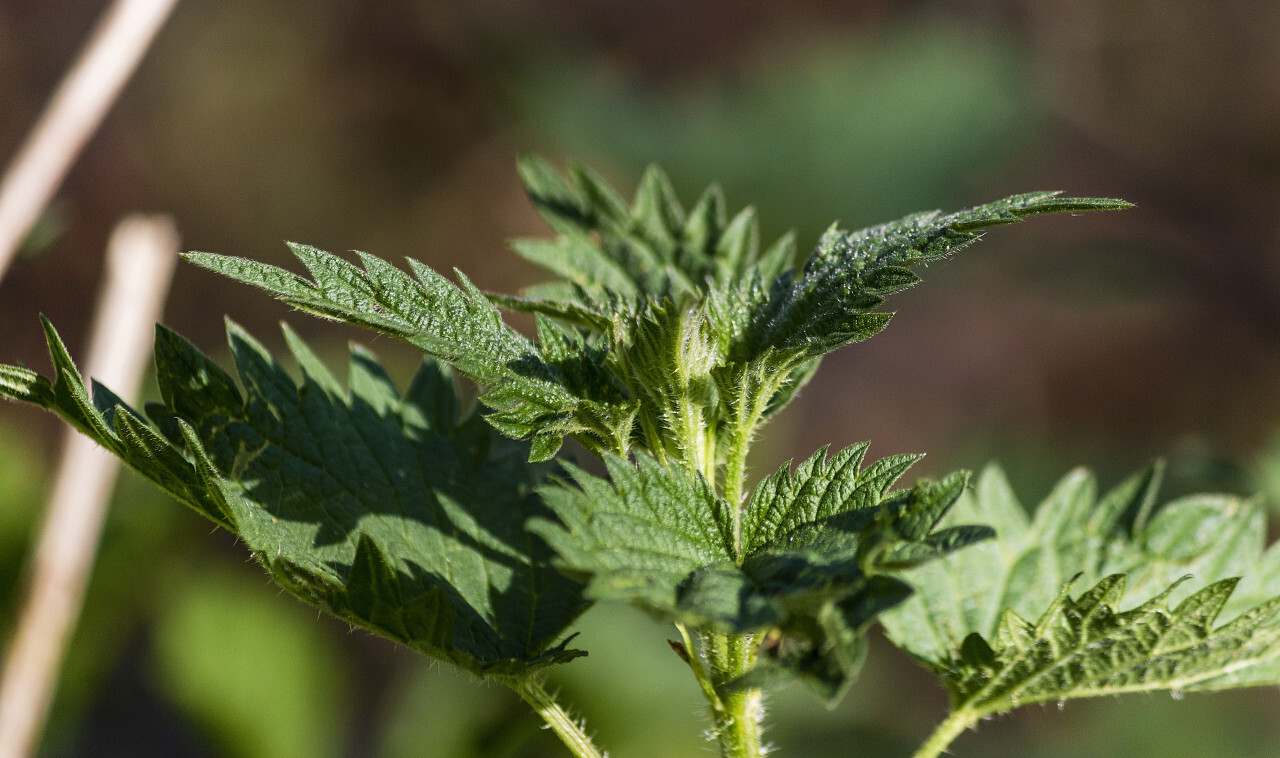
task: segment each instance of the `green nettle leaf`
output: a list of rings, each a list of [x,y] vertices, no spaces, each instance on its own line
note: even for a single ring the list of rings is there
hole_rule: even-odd
[[[1257,503],[1226,496],[1193,496],[1154,508],[1161,468],[1152,467],[1098,498],[1093,477],[1081,470],[1066,476],[1029,519],[996,466],[985,469],[974,492],[961,498],[947,520],[976,520],[995,527],[997,539],[909,571],[904,577],[919,593],[882,618],[888,637],[939,674],[950,692],[955,713],[970,722],[1020,705],[1126,692],[1209,690],[1280,683],[1280,598],[1272,597],[1280,580],[1280,547],[1264,551],[1265,515]]]
[[[920,279],[906,267],[948,256],[978,241],[981,229],[1016,222],[1031,215],[1124,208],[1130,205],[1120,201],[1095,198],[1062,198],[1055,191],[1021,195],[952,214],[933,212],[914,214],[893,222],[851,233],[831,227],[797,276],[786,271],[765,290],[755,281],[742,295],[748,299],[751,316],[729,352],[737,360],[743,363],[770,350],[780,353],[799,351],[813,358],[876,334],[888,324],[889,314],[871,313],[887,296],[912,286]]]
[[[577,353],[549,361],[538,347],[503,322],[497,309],[458,271],[459,286],[416,261],[409,261],[416,279],[373,256],[359,253],[363,270],[329,253],[292,243],[290,249],[314,276],[311,282],[279,268],[249,260],[206,253],[188,253],[187,258],[194,263],[264,289],[301,310],[377,330],[409,342],[429,356],[441,360],[490,389],[480,399],[491,409],[490,424],[513,438],[533,438],[533,460],[549,460],[565,435],[577,435],[591,448],[624,450],[635,412],[608,375],[588,370],[598,364]]]
[[[894,456],[860,468],[867,446],[864,442],[829,457],[825,448],[792,471],[785,465],[753,492],[746,523],[736,523],[734,509],[699,475],[665,469],[647,455],[638,453],[636,465],[615,456],[607,457],[608,481],[570,465],[571,480],[543,488],[545,500],[561,521],[535,519],[530,526],[558,552],[563,569],[587,582],[588,597],[629,601],[661,617],[695,627],[735,634],[768,632],[758,668],[738,681],[721,683],[729,688],[753,686],[779,677],[800,677],[833,702],[841,696],[861,664],[864,631],[879,613],[903,601],[912,589],[893,574],[991,536],[989,528],[964,526],[938,530],[935,526],[961,493],[968,478],[962,472],[937,483],[921,481],[913,489],[891,493],[891,486],[919,456]]]
[[[258,343],[232,323],[227,330],[243,392],[226,372],[173,332],[157,327],[156,358],[162,401],[146,407],[152,424],[95,383],[92,399],[54,329],[45,323],[56,372],[53,382],[19,367],[0,367],[0,394],[57,412],[174,497],[237,535],[278,583],[298,597],[348,621],[479,675],[523,678],[536,669],[582,655],[566,646],[565,630],[585,607],[580,585],[549,567],[549,547],[522,527],[528,518],[551,518],[535,490],[546,471],[527,463],[523,446],[496,436],[476,415],[463,415],[452,379],[437,363],[426,361],[407,392],[401,396],[371,354],[352,350],[347,388],[339,384],[292,331],[284,332],[304,379],[296,383]]]

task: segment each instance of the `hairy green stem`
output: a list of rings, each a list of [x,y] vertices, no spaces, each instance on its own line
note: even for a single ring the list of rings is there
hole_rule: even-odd
[[[719,697],[716,693],[705,666],[703,658],[698,653],[698,649],[694,646],[692,638],[686,625],[680,622],[676,622],[676,626],[681,636],[681,643],[687,656],[687,662],[697,681],[705,699],[714,706],[718,701]]]
[[[753,429],[746,425],[737,424],[732,428],[724,475],[723,495],[733,510],[734,546],[736,557],[740,557],[742,550],[742,502],[746,471],[746,458]]]
[[[763,717],[763,692],[758,688],[748,688],[719,693],[712,705],[715,737],[719,744],[722,758],[762,758],[761,725]],[[713,683],[719,687],[750,671],[755,661],[755,641],[752,635],[728,635],[709,633],[704,637]]]
[[[649,450],[662,465],[669,466],[665,440],[659,428],[655,427],[652,421],[648,419],[647,414],[640,414],[640,424],[642,432]],[[624,445],[622,456],[628,451]]]
[[[936,758],[942,754],[961,733],[968,729],[981,718],[981,714],[962,708],[953,713],[937,727],[926,742],[913,754],[912,758]]]
[[[764,711],[762,690],[758,688],[725,690],[724,686],[751,671],[755,664],[756,642],[754,635],[734,635],[702,631],[702,650],[706,658],[706,669],[698,659],[691,660],[690,664],[711,706],[714,725],[713,733],[720,747],[722,758],[762,758],[761,727]],[[733,517],[734,560],[742,560],[743,491],[745,484],[745,463],[752,436],[763,414],[767,398],[753,397],[747,407],[739,411],[736,423],[731,423],[725,461],[719,460],[715,434],[708,428],[706,407],[687,395],[677,405],[677,418],[680,422],[673,427],[681,435],[680,446],[687,456],[686,465],[714,484],[721,464],[725,465],[720,495],[729,503]],[[678,624],[686,650],[693,656],[687,630]]]
[[[573,719],[550,692],[546,690],[539,678],[532,676],[509,683],[512,687],[543,719],[569,749],[575,758],[607,758],[607,754],[600,751],[585,732],[581,723]]]
[[[744,548],[743,544],[742,525],[745,505],[743,501],[746,481],[746,462],[751,442],[764,416],[768,401],[785,379],[786,373],[780,373],[771,383],[753,393],[742,393],[735,404],[736,410],[730,428],[725,464],[722,495],[733,510],[733,535],[735,558],[740,559]]]
[[[717,463],[715,456],[715,443],[714,436],[710,431],[706,420],[704,408],[689,398],[683,398],[677,403],[675,415],[682,440],[680,445],[686,464],[690,471],[699,474],[709,482],[714,482]]]

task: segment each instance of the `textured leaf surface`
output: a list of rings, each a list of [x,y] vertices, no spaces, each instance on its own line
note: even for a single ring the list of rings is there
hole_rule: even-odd
[[[196,264],[269,291],[283,301],[310,313],[370,328],[407,341],[430,356],[446,362],[489,389],[480,399],[493,411],[488,418],[495,428],[514,438],[532,438],[534,460],[550,459],[566,435],[577,435],[590,448],[625,450],[634,412],[611,379],[589,355],[576,353],[547,359],[544,351],[503,322],[497,309],[460,272],[458,285],[427,267],[411,259],[412,277],[376,257],[360,253],[363,269],[329,253],[304,245],[290,244],[291,251],[309,269],[312,282],[276,267],[240,258],[204,253],[188,253],[186,258]]]
[[[657,615],[695,627],[737,634],[767,632],[760,666],[740,687],[779,677],[800,677],[833,701],[841,695],[861,664],[862,634],[879,613],[908,597],[911,588],[891,574],[990,536],[990,530],[970,526],[940,531],[933,528],[964,488],[963,473],[937,483],[921,482],[908,491],[890,492],[890,488],[916,457],[899,455],[858,469],[867,446],[863,443],[828,458],[823,449],[792,472],[787,465],[753,492],[747,523],[735,527],[733,511],[700,476],[666,469],[642,453],[635,465],[615,456],[607,459],[609,481],[570,467],[573,481],[544,489],[546,502],[561,522],[535,521],[530,526],[558,552],[563,568],[586,581],[588,597],[629,601]]]
[[[772,350],[781,353],[800,351],[813,358],[876,334],[888,323],[888,314],[870,314],[886,296],[908,288],[920,280],[908,267],[950,255],[978,241],[981,229],[1020,221],[1029,216],[1051,213],[1130,208],[1127,202],[1098,198],[1062,198],[1055,191],[1020,195],[948,215],[937,211],[910,215],[897,221],[853,232],[831,227],[798,274],[784,273],[765,292],[757,284],[744,294],[750,316],[729,352],[740,362]]]
[[[585,607],[579,585],[550,568],[548,546],[522,528],[527,518],[550,516],[534,491],[542,470],[527,463],[521,446],[498,437],[476,416],[463,417],[451,377],[434,363],[427,361],[403,396],[368,352],[352,350],[347,387],[333,378],[294,334],[285,332],[304,379],[297,383],[260,345],[233,324],[227,329],[241,385],[177,334],[157,328],[156,359],[163,402],[148,406],[149,423],[99,385],[90,396],[56,333],[45,324],[57,373],[53,382],[13,366],[0,369],[0,395],[36,403],[63,416],[173,496],[237,535],[278,582],[297,596],[351,622],[479,675],[517,676],[580,654],[565,647],[564,630]]]
[[[919,592],[882,619],[890,639],[939,673],[953,696],[953,707],[977,714],[1001,711],[1023,704],[1133,691],[1217,689],[1279,682],[1280,602],[1273,598],[1280,583],[1280,549],[1264,550],[1265,516],[1255,503],[1226,496],[1194,496],[1155,508],[1160,468],[1148,469],[1099,498],[1093,476],[1079,470],[1065,477],[1030,517],[1012,493],[1001,471],[993,466],[984,471],[974,492],[963,496],[948,518],[979,521],[994,526],[998,538],[909,571],[905,577]]]

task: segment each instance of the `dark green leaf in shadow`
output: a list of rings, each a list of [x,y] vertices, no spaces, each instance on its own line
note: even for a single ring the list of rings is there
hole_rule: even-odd
[[[227,330],[243,390],[183,338],[158,327],[156,357],[162,402],[147,407],[154,426],[123,406],[97,409],[52,327],[47,330],[58,376],[51,383],[7,366],[0,375],[15,378],[0,387],[2,395],[43,405],[76,424],[141,474],[214,522],[234,531],[280,584],[297,596],[351,622],[479,675],[514,676],[582,654],[567,647],[566,628],[585,607],[580,586],[551,568],[546,543],[523,528],[527,519],[552,517],[534,490],[546,471],[526,462],[527,448],[496,436],[476,415],[462,415],[452,379],[440,365],[426,361],[406,394],[400,395],[372,356],[358,348],[352,350],[347,387],[337,382],[292,331],[284,332],[304,377],[298,383],[252,338],[231,323]]]

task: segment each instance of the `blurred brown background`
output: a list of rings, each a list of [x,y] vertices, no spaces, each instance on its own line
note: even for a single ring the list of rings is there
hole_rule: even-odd
[[[928,451],[921,474],[1001,460],[1028,503],[1076,463],[1096,468],[1104,485],[1159,456],[1171,460],[1170,493],[1209,488],[1280,495],[1280,392],[1280,30],[1280,5],[1267,3],[985,0],[942,2],[524,0],[454,3],[395,0],[183,1],[0,287],[0,360],[48,368],[36,313],[47,314],[81,353],[109,229],[121,215],[138,210],[174,213],[186,248],[249,256],[288,265],[283,239],[463,269],[484,289],[513,291],[540,276],[505,250],[505,239],[546,232],[522,196],[513,166],[522,151],[588,162],[629,193],[647,163],[661,163],[689,203],[708,182],[720,181],[732,206],[757,205],[767,238],[794,227],[807,247],[833,219],[853,228],[929,208],[954,209],[1037,188],[1127,198],[1139,207],[1124,213],[1048,219],[992,231],[981,245],[922,272],[927,283],[889,302],[899,314],[886,334],[835,355],[759,448],[758,470],[824,445],[872,439],[874,454]],[[325,621],[274,592],[228,539],[129,480],[121,484],[89,605],[44,750],[47,755],[374,756],[558,755],[517,701]],[[1016,714],[959,740],[956,755],[1280,755],[1274,691],[1170,702],[1139,698]],[[624,609],[597,609],[583,623],[591,658],[566,668],[562,684],[618,756],[704,755],[696,691],[662,644],[665,630]],[[778,696],[773,736],[786,755],[905,755],[943,713],[944,697],[928,677],[884,648],[846,703],[830,714],[798,690]],[[105,4],[86,0],[0,1],[0,161],[10,157]],[[219,356],[225,313],[276,347],[282,317],[337,356],[348,339],[363,340],[407,373],[414,356],[398,345],[291,313],[263,295],[180,265],[164,322]],[[0,615],[8,630],[27,538],[59,428],[41,414],[6,405],[0,413]]]

